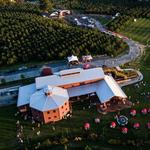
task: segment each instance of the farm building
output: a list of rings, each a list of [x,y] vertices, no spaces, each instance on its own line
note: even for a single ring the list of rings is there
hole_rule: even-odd
[[[36,92],[32,95],[31,94],[30,101],[30,107],[32,112],[33,118],[41,122],[45,122],[46,123],[60,120],[70,111],[69,104],[69,96],[67,90],[59,87],[55,87],[51,86],[48,85],[47,87]]]
[[[123,106],[127,104],[127,97],[117,83],[111,76],[105,75],[102,68],[94,68],[85,70],[80,68],[73,69],[63,70],[52,75],[43,77],[37,77],[35,80],[35,84],[28,85],[20,88],[19,90],[18,103],[17,105],[20,111],[23,112],[27,111],[26,106],[30,107],[31,112],[34,119],[46,123],[56,121],[63,119],[71,110],[71,106],[70,102],[84,96],[88,96],[90,98],[91,95],[96,95],[98,99],[97,106],[97,110],[102,111],[109,110],[111,105],[115,104],[117,107],[118,101]],[[117,108],[114,109],[117,110]]]

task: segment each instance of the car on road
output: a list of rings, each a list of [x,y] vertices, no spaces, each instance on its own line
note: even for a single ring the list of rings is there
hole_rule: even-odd
[[[19,67],[18,70],[21,71],[22,70],[26,70],[27,68],[27,66],[21,66],[23,67]]]

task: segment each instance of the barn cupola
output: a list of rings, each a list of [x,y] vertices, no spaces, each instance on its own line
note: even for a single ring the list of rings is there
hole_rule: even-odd
[[[44,92],[46,96],[51,96],[52,95],[53,87],[52,87],[48,85],[48,87],[47,85],[44,89]]]

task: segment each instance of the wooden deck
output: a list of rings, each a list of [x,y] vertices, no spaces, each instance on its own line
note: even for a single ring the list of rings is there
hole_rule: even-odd
[[[101,114],[105,114],[111,112],[119,111],[123,109],[130,108],[132,106],[132,102],[128,100],[123,100],[125,101],[119,100],[114,101],[116,102],[111,101],[107,102],[106,105],[107,107],[104,108],[102,104],[98,104],[97,107],[98,112],[103,113]]]

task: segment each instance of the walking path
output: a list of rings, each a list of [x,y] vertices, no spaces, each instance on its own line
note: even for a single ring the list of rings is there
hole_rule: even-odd
[[[110,57],[106,59],[102,59],[96,60],[92,63],[99,66],[101,65],[105,65],[110,67],[117,66],[127,63],[135,59],[141,55],[142,54],[144,50],[144,46],[132,40],[122,36],[123,41],[124,41],[128,44],[129,48],[129,52],[128,53],[121,56],[120,56],[113,58]],[[118,34],[105,29],[104,31],[104,29],[100,22],[96,20],[95,19],[95,24],[98,29],[103,32],[110,35],[117,36],[120,38],[120,35]]]

